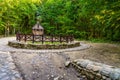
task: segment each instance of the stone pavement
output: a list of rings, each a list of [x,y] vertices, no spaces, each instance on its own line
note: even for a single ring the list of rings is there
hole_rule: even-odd
[[[9,52],[4,52],[0,51],[0,80],[22,80],[22,78],[15,65],[11,56]]]

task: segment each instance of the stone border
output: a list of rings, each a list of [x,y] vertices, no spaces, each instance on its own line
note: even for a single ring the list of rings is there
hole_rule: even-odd
[[[29,49],[39,49],[37,50],[42,49],[63,49],[72,48],[80,46],[80,42],[64,43],[65,44],[29,44],[24,42],[12,41],[8,41],[8,45],[15,48]]]
[[[78,59],[71,62],[69,61],[68,60],[65,64],[66,68],[67,67],[71,65],[82,75],[85,75],[88,79],[93,80],[120,80],[120,68],[115,68],[115,67],[100,63],[95,62],[88,60],[82,59]]]

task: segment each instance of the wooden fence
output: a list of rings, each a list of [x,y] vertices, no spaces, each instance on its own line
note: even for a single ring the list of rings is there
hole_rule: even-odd
[[[46,35],[40,35],[26,34],[16,34],[16,40],[19,41],[26,41],[24,42],[28,41],[32,41],[33,43],[36,42],[42,42],[42,44],[45,42],[52,42],[50,43],[56,42],[60,42],[60,43],[64,42],[69,43],[73,41],[74,41],[74,37],[70,35],[66,36],[56,35],[48,35],[50,36]]]

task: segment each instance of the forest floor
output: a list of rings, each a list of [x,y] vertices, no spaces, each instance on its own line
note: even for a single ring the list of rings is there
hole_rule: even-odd
[[[38,52],[34,51],[30,52],[20,51],[10,51],[10,53],[19,72],[21,73],[23,80],[85,80],[87,79],[82,79],[82,77],[78,75],[76,71],[72,68],[66,68],[64,64],[67,60],[83,59],[87,59],[98,62],[114,66],[120,68],[120,44],[101,43],[92,43],[84,41],[82,41],[80,42],[92,46],[87,49],[75,51],[76,50],[72,51],[56,52]],[[12,49],[7,46],[5,42],[8,40],[13,40],[11,38],[7,39],[1,39],[5,41],[1,42],[0,40],[0,50],[5,49],[7,50],[7,48]],[[4,48],[1,48],[3,44]]]

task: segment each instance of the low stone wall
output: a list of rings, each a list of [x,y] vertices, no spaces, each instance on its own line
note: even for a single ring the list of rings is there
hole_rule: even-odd
[[[93,62],[89,60],[81,59],[76,60],[71,62],[67,61],[69,62],[66,62],[66,66],[72,65],[80,74],[86,76],[88,80],[120,80],[120,68],[116,68],[112,66],[106,65],[101,63]]]
[[[23,42],[13,41],[9,41],[8,44],[9,46],[17,48],[30,49],[63,49],[76,47],[80,46],[80,42],[67,43],[61,44],[31,44]]]

